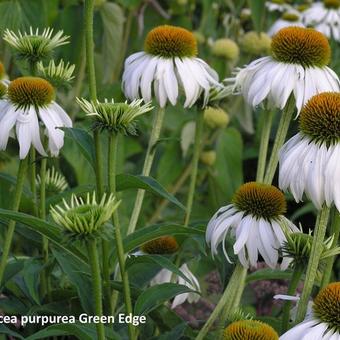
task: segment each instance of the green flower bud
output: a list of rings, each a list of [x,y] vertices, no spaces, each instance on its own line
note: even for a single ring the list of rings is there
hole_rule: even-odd
[[[232,40],[231,39],[223,38],[224,39],[219,39],[214,42],[211,47],[211,51],[213,55],[218,57],[222,57],[229,61],[234,61],[238,59],[239,55],[239,48],[237,44]]]
[[[207,126],[208,126],[213,129],[220,128],[225,128],[228,124],[230,120],[229,115],[222,109],[221,108],[207,107],[204,112],[204,120]]]
[[[257,56],[262,55],[268,55],[271,49],[271,38],[265,33],[264,32],[258,33],[254,31],[250,31],[245,34],[242,38],[240,42],[241,49],[245,52],[251,55]]]
[[[202,163],[208,166],[213,166],[215,164],[216,160],[216,152],[213,150],[209,150],[211,151],[203,151],[200,156],[200,159]]]

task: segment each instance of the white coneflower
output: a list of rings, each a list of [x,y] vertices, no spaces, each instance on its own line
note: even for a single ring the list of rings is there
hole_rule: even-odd
[[[57,204],[55,207],[51,207],[50,212],[53,219],[56,223],[65,228],[66,231],[74,235],[82,235],[84,236],[96,233],[111,217],[113,213],[121,202],[116,200],[112,193],[107,197],[105,193],[99,202],[97,201],[95,193],[91,194],[87,193],[86,199],[72,195],[69,204],[63,198],[63,206]]]
[[[326,35],[326,36],[335,40],[340,41],[340,0],[324,0],[324,1],[313,3],[310,8],[302,12],[302,16],[304,24],[309,26],[313,26],[317,30],[321,32]]]
[[[265,4],[267,9],[272,12],[274,11],[283,12],[288,10],[292,8],[291,7],[289,3],[287,1],[283,0],[273,0],[269,1],[265,1],[267,2]]]
[[[34,77],[20,77],[11,82],[8,87],[7,94],[7,98],[0,101],[2,109],[0,115],[0,150],[6,149],[11,130],[15,127],[16,131],[16,136],[20,147],[19,158],[24,159],[27,155],[32,144],[40,154],[45,156],[46,153],[42,145],[40,136],[39,119],[46,129],[46,133],[48,137],[48,147],[52,156],[57,156],[64,143],[64,132],[57,128],[64,127],[72,127],[72,121],[64,110],[53,100],[55,95],[54,89],[50,83],[42,78]]]
[[[273,38],[271,46],[272,52],[272,56],[263,57],[252,62],[237,73],[235,78],[228,80],[233,82],[233,89],[235,93],[241,93],[249,104],[255,107],[266,100],[270,106],[274,106],[283,109],[288,101],[289,97],[293,94],[296,102],[296,107],[299,113],[303,105],[314,95],[322,92],[331,91],[340,91],[340,82],[338,77],[327,65],[330,59],[331,51],[327,38],[321,33],[310,28],[294,27],[289,27],[281,29]]]
[[[94,119],[94,129],[107,130],[116,133],[120,132],[120,133],[128,135],[136,135],[136,122],[137,118],[153,109],[150,102],[144,104],[142,99],[138,99],[134,100],[130,103],[126,102],[114,102],[114,100],[102,102],[97,101],[95,102],[87,100],[83,98],[77,98],[77,101],[82,110]]]
[[[279,19],[275,21],[268,31],[268,35],[272,37],[274,35],[279,31],[284,28],[292,26],[303,27],[304,27],[304,25],[301,20],[302,20],[301,15],[298,11],[292,10],[289,11],[284,13]]]
[[[225,340],[278,340],[279,337],[275,330],[270,326],[260,321],[254,320],[241,320],[232,323],[224,330],[222,339]]]
[[[184,107],[190,107],[196,103],[202,92],[204,92],[204,98],[206,103],[212,85],[218,85],[218,74],[206,64],[203,60],[196,57],[197,53],[197,43],[193,34],[186,29],[174,26],[164,25],[155,28],[149,32],[145,40],[144,52],[137,52],[126,59],[123,77],[123,87],[126,97],[132,100],[142,97],[146,103],[152,99],[152,86],[153,84],[154,94],[160,107],[164,107],[169,99],[172,106],[177,103],[180,88],[183,88],[186,98]]]
[[[340,282],[330,284],[320,291],[314,301],[312,308],[312,313],[306,317],[306,319],[292,328],[280,337],[280,340],[302,340],[306,339],[325,340],[340,340],[340,321],[339,317],[340,313]]]
[[[241,186],[235,194],[233,198],[232,203],[218,210],[209,222],[206,233],[206,241],[210,246],[213,255],[217,253],[218,245],[222,244],[224,254],[229,261],[229,258],[225,248],[225,242],[229,231],[236,237],[236,241],[233,247],[234,253],[238,255],[239,260],[244,267],[255,266],[257,263],[259,253],[263,258],[269,267],[275,268],[278,262],[279,255],[278,250],[286,239],[284,232],[294,232],[298,231],[296,226],[283,216],[286,210],[286,202],[283,193],[274,186],[262,184],[254,182],[250,182]]]
[[[63,36],[63,31],[58,31],[53,37],[53,29],[45,28],[40,34],[39,29],[34,30],[31,26],[28,33],[26,32],[23,33],[19,31],[17,34],[12,31],[8,29],[5,30],[3,38],[11,47],[15,49],[17,57],[20,59],[24,59],[32,63],[35,63],[50,56],[54,49],[57,47],[68,43],[68,36]]]
[[[302,110],[300,117],[300,132],[287,141],[280,151],[279,185],[281,189],[285,190],[289,189],[296,201],[301,201],[304,192],[319,210],[324,202],[329,206],[334,203],[339,211],[340,207],[340,185],[339,181],[340,165],[340,132],[339,128],[340,124],[340,93],[322,93],[311,98]]]
[[[190,283],[182,277],[177,275],[166,269],[163,269],[151,280],[150,285],[153,286],[159,284],[171,282],[173,281],[179,284],[184,285],[193,290],[200,292],[200,285],[197,279],[192,272],[188,268],[187,264],[183,264],[179,269],[185,276],[185,277],[189,279]],[[183,293],[176,296],[173,301],[171,308],[174,308],[186,301],[190,303],[197,302],[200,298],[200,294],[191,292],[189,293]]]

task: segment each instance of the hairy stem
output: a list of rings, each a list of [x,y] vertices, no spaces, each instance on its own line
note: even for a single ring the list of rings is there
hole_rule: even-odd
[[[46,220],[46,169],[47,159],[45,158],[41,159],[40,177],[40,196],[39,215],[42,220]],[[49,301],[50,299],[50,281],[46,269],[42,271],[41,282],[41,286],[42,296],[47,295]],[[46,265],[48,261],[49,253],[49,245],[48,240],[44,235],[42,238],[42,252],[44,265]]]
[[[114,225],[115,236],[115,240],[117,252],[121,278],[122,278],[125,307],[127,314],[132,314],[132,308],[130,288],[128,274],[125,268],[125,256],[120,226],[118,212],[118,208],[113,214],[112,221]],[[108,170],[109,177],[108,179],[110,192],[116,195],[116,163],[118,147],[118,139],[116,134],[110,134],[108,143],[109,147],[108,156],[109,154],[108,163]],[[135,339],[135,330],[133,325],[129,322],[128,327],[129,335],[130,339]]]
[[[204,111],[200,110],[197,114],[196,122],[195,135],[193,155],[191,174],[189,189],[187,199],[186,209],[186,213],[184,221],[184,226],[188,226],[190,219],[192,210],[193,202],[195,191],[197,177],[199,160],[201,149],[203,131],[204,121]]]
[[[340,230],[340,214],[334,206],[332,209],[333,210],[332,219],[331,230],[331,234],[333,234],[333,237],[332,248],[337,246],[338,245]],[[324,273],[321,284],[321,288],[323,288],[328,285],[331,279],[333,265],[335,260],[335,256],[332,256],[326,259],[326,266],[324,270]]]
[[[279,156],[279,151],[283,145],[285,141],[290,123],[295,109],[295,101],[292,96],[288,101],[282,113],[278,128],[277,130],[275,139],[267,169],[264,179],[264,184],[271,184],[273,180],[276,170],[278,164]]]
[[[306,314],[308,302],[311,295],[318,268],[319,262],[323,247],[323,243],[326,232],[330,209],[325,204],[320,211],[319,211],[314,232],[311,254],[309,259],[304,286],[298,306],[297,314],[296,319],[296,323],[302,322]]]
[[[36,179],[36,151],[34,147],[33,146],[30,150],[29,155],[29,175],[30,187],[32,195],[33,207],[33,212],[34,216],[38,216],[38,205],[37,198]]]
[[[303,266],[299,265],[298,265],[294,268],[287,292],[287,295],[295,295],[296,290],[303,274],[304,270]],[[282,319],[281,331],[282,335],[284,333],[288,330],[290,317],[290,312],[292,304],[292,301],[286,301],[283,307],[282,314],[283,314]]]
[[[153,162],[155,154],[155,150],[156,150],[155,146],[159,138],[161,130],[163,124],[165,109],[161,108],[157,111],[156,111],[154,119],[150,137],[146,154],[143,167],[142,174],[144,176],[149,176]],[[141,210],[144,198],[145,191],[139,188],[136,198],[134,206],[128,227],[127,234],[131,233],[135,230]]]
[[[259,182],[263,182],[266,165],[269,141],[271,128],[272,126],[273,114],[272,110],[267,110],[267,109],[263,111],[262,116],[262,127],[260,144],[259,151],[257,170],[256,177],[256,181]]]
[[[102,286],[100,270],[98,255],[96,240],[91,238],[87,243],[88,255],[89,262],[91,267],[92,279],[92,285],[94,305],[94,309],[96,316],[103,316],[102,297]],[[105,340],[105,329],[103,323],[100,322],[96,324],[97,334],[99,340]]]
[[[244,276],[246,275],[247,271],[239,262],[235,268],[233,273],[223,294],[213,312],[200,331],[195,340],[203,340],[210,329],[214,323],[218,318],[220,314],[225,307],[225,306],[229,306],[233,304],[233,298],[236,292],[240,281],[242,281]]]

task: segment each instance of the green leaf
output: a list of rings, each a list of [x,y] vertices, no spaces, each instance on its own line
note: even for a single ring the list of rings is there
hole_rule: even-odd
[[[29,294],[36,304],[40,305],[39,290],[38,292],[39,284],[39,274],[42,268],[42,265],[37,261],[33,259],[29,259],[31,260],[26,261],[23,270],[23,278]]]
[[[139,246],[147,242],[162,236],[171,235],[205,235],[205,227],[199,228],[184,227],[184,226],[173,224],[162,224],[160,225],[154,225],[142,228],[127,236],[124,240],[124,249],[126,253],[130,252]]]
[[[177,200],[173,195],[169,193],[154,179],[150,177],[139,175],[124,174],[120,174],[116,176],[117,187],[117,191],[121,191],[129,189],[142,189],[148,191],[166,199],[180,208],[185,210],[184,205]]]
[[[82,129],[78,128],[62,128],[65,132],[66,137],[67,137],[75,141],[80,151],[88,161],[94,170],[95,159],[95,157],[94,142],[92,137],[89,133]]]
[[[255,28],[257,32],[261,32],[262,28],[263,20],[265,12],[265,4],[266,0],[249,0],[249,6],[251,10],[251,14],[253,23]]]
[[[279,280],[290,280],[292,275],[292,272],[279,270],[280,269],[276,269],[264,268],[266,269],[261,269],[254,272],[248,275],[247,274],[246,283],[249,283],[254,281],[278,279]]]
[[[97,339],[96,329],[94,324],[83,324],[77,323],[73,324],[70,323],[66,324],[58,324],[52,325],[26,338],[26,340],[37,340],[54,336],[63,336],[72,335],[78,338],[78,339],[87,340]],[[105,328],[106,335],[106,339],[113,340],[119,340],[121,339],[119,335],[107,327]]]
[[[102,52],[103,56],[103,83],[108,83],[112,81],[113,73],[114,73],[116,64],[120,57],[120,49],[122,45],[123,31],[125,18],[124,13],[120,6],[114,3],[110,2],[104,2],[100,7],[99,11],[102,19],[104,31],[103,34],[103,40],[102,44],[103,48]]]
[[[147,314],[161,305],[165,302],[179,294],[185,293],[194,292],[194,291],[185,286],[172,283],[164,283],[157,285],[153,286],[144,291],[138,298],[135,305],[134,314],[137,315],[143,315]]]
[[[76,288],[82,305],[85,311],[90,314],[93,312],[93,304],[91,283],[90,276],[89,267],[85,264],[73,257],[72,258],[68,256],[64,253],[60,252],[55,249],[52,249],[53,254],[58,262],[61,268],[68,278]]]
[[[5,285],[7,281],[8,281],[21,271],[24,267],[25,263],[26,262],[28,258],[26,257],[17,257],[15,258],[10,258],[7,262],[6,266],[2,283],[2,285]]]
[[[1,35],[6,28],[17,31],[16,30],[24,28],[28,23],[27,19],[23,11],[20,1],[16,0],[11,0],[9,1],[4,1],[0,3],[0,14],[1,12],[0,21],[0,25]]]
[[[66,246],[62,240],[62,232],[60,228],[54,224],[26,214],[19,212],[15,212],[8,210],[0,209],[0,218],[11,219],[26,225],[29,228],[43,235],[47,238],[54,244],[76,258],[82,262],[87,263],[87,259],[75,246],[68,244]]]
[[[181,277],[185,280],[190,284],[191,284],[191,282],[170,260],[163,256],[159,255],[141,255],[136,256],[132,256],[127,259],[126,267],[127,269],[132,266],[137,264],[154,263],[158,264],[161,268],[164,268],[172,272]]]
[[[0,334],[6,334],[16,339],[26,339],[23,337],[18,333],[11,330],[3,324],[0,324]]]
[[[175,327],[170,331],[163,334],[154,339],[161,340],[166,340],[181,339],[184,334],[185,329],[187,328],[187,324],[184,322],[185,323],[181,323]]]

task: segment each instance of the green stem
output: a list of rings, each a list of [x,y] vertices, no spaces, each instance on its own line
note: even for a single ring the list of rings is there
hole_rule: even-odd
[[[312,292],[313,287],[316,276],[320,258],[322,251],[323,247],[323,243],[326,232],[330,209],[325,204],[320,211],[319,211],[314,232],[311,254],[309,259],[304,286],[298,306],[297,314],[296,319],[296,323],[303,321],[307,310],[308,301]]]
[[[90,96],[92,101],[97,101],[96,77],[95,73],[94,54],[93,29],[93,18],[94,0],[85,0],[85,29],[85,41],[86,57],[89,87]],[[100,135],[98,131],[94,131],[94,138],[96,162],[95,166],[96,184],[99,198],[103,193],[103,185],[102,164],[102,156],[100,139]]]
[[[235,276],[229,280],[233,282],[228,282],[228,286],[231,285],[230,292],[230,299],[228,300],[223,308],[223,311],[220,320],[220,325],[219,340],[223,340],[224,329],[228,320],[237,309],[239,306],[243,293],[245,287],[245,283],[247,274],[247,269],[240,264],[239,263],[235,269],[239,273]]]
[[[296,290],[301,279],[304,270],[304,266],[298,265],[294,268],[287,292],[287,295],[295,295]],[[286,301],[283,307],[282,314],[283,312],[282,321],[281,332],[282,334],[286,332],[288,330],[290,317],[290,312],[292,304],[292,301]]]
[[[340,230],[340,214],[335,207],[332,208],[333,212],[332,217],[331,232],[333,236],[332,248],[337,246],[338,245]],[[333,266],[335,260],[335,256],[330,256],[332,257],[327,258],[324,273],[321,284],[321,288],[323,288],[328,285],[331,279],[332,272]]]
[[[97,100],[96,77],[95,71],[94,54],[93,26],[94,0],[85,0],[84,7],[84,14],[85,12],[84,21],[85,42],[86,60],[89,85],[89,89],[91,100],[95,102]],[[95,146],[95,172],[97,193],[99,197],[102,197],[104,190],[102,167],[103,162],[102,159],[102,150],[99,131],[95,130],[93,133],[94,142]],[[109,253],[109,242],[103,239],[102,244],[102,251],[103,257],[102,261],[103,271],[107,274],[108,269]]]
[[[201,110],[197,113],[196,122],[195,135],[193,155],[191,175],[189,188],[186,207],[186,213],[184,221],[184,226],[188,226],[190,219],[192,210],[193,202],[195,191],[197,177],[198,169],[199,158],[201,150],[202,139],[204,122],[204,112],[205,111]]]
[[[101,277],[96,240],[91,238],[87,243],[88,255],[89,262],[91,267],[92,279],[92,287],[93,291],[94,307],[95,315],[99,317],[103,315],[102,300],[102,292]],[[97,323],[96,325],[97,331],[97,335],[99,340],[105,340],[105,329],[103,323]]]
[[[47,159],[44,157],[41,161],[40,176],[40,196],[39,215],[42,220],[46,220],[46,169]],[[50,292],[49,288],[50,284],[47,272],[45,268],[42,273],[41,280],[42,295],[47,294],[48,300],[50,297]],[[48,240],[44,235],[42,238],[42,248],[43,260],[45,266],[48,262],[49,252],[49,247]]]
[[[38,208],[37,199],[36,179],[36,152],[34,147],[33,146],[30,150],[29,155],[29,170],[30,182],[30,186],[32,194],[33,208],[33,212],[34,216],[38,216],[38,211],[37,206]]]
[[[156,111],[154,119],[148,146],[144,162],[142,173],[143,176],[149,176],[153,162],[156,150],[155,146],[159,138],[161,130],[163,124],[165,109],[161,108],[157,111]],[[144,199],[145,191],[140,189],[138,190],[134,206],[128,227],[127,234],[131,233],[135,230],[141,210],[142,204]]]
[[[225,306],[229,306],[233,304],[233,298],[238,287],[240,281],[242,281],[248,270],[239,263],[238,262],[223,294],[214,310],[205,324],[200,331],[195,339],[198,340],[203,340],[210,329],[219,316]]]
[[[264,184],[271,184],[273,180],[278,163],[279,157],[279,151],[283,145],[285,141],[290,123],[295,109],[295,101],[292,96],[288,101],[282,113],[274,143],[267,169],[264,179]]]
[[[274,111],[265,109],[262,114],[262,127],[260,144],[259,151],[256,180],[258,182],[263,182],[266,164],[270,134],[272,125],[273,116],[273,112]]]
[[[125,256],[119,221],[118,210],[113,213],[112,221],[114,225],[115,236],[115,240],[117,252],[120,271],[121,279],[122,277],[125,308],[127,314],[132,314],[132,308],[130,288],[128,274],[125,268]],[[114,134],[110,134],[108,142],[109,146],[108,150],[108,181],[110,192],[116,195],[116,175],[118,143],[118,136]],[[129,322],[128,327],[129,335],[130,339],[135,339],[135,330],[133,325]]]
[[[14,199],[11,210],[16,213],[19,209],[25,178],[28,162],[28,157],[24,158],[26,159],[20,160],[17,178],[15,190]],[[15,229],[16,222],[14,220],[10,220],[8,226],[3,247],[2,254],[0,262],[0,286],[1,286],[5,269],[11,246]]]

